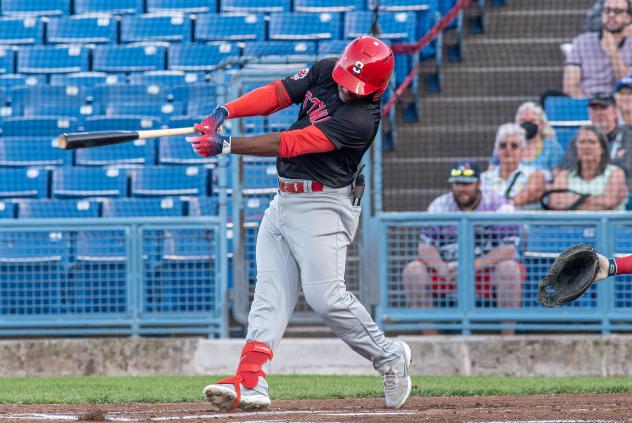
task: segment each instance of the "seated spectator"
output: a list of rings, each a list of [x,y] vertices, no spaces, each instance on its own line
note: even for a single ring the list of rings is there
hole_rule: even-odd
[[[615,87],[616,93],[615,98],[620,120],[623,124],[628,125],[632,124],[632,75],[628,75],[618,81]]]
[[[632,20],[629,0],[605,0],[601,15],[602,30],[598,32],[587,32],[578,36],[573,40],[570,52],[566,59],[564,68],[563,87],[564,93],[572,97],[581,98],[587,97],[600,92],[613,92],[616,81],[631,73],[632,73],[632,42],[626,42],[625,30]]]
[[[549,123],[548,119],[542,107],[533,102],[525,102],[518,108],[515,118],[515,122],[523,127],[526,133],[526,147],[521,162],[522,165],[534,168],[543,172],[546,179],[552,181],[552,170],[560,166],[563,160],[564,152],[561,146],[556,140],[555,132]],[[496,167],[499,163],[498,157],[495,153],[490,161],[490,168]]]
[[[521,293],[524,271],[522,266],[516,259],[519,241],[519,230],[518,226],[475,225],[475,253],[476,293],[484,301],[494,301],[498,307],[519,307],[521,300]],[[407,304],[412,307],[433,307],[435,299],[453,292],[456,288],[458,255],[458,232],[454,226],[426,226],[421,232],[417,258],[406,265],[403,271],[403,283]],[[452,190],[436,198],[428,208],[428,212],[436,213],[466,211],[493,212],[512,211],[513,207],[505,199],[494,192],[481,189],[479,169],[475,162],[465,161],[457,163],[453,168],[448,180]]]
[[[587,11],[586,16],[584,27],[586,31],[600,31],[603,27],[601,15],[602,15],[603,0],[596,0],[593,6]],[[625,30],[625,36],[632,36],[632,25],[628,25]]]
[[[488,170],[482,174],[481,181],[484,189],[491,190],[508,199],[513,206],[520,209],[536,209],[540,207],[539,200],[545,189],[545,178],[542,172],[532,167],[521,164],[521,160],[524,155],[524,151],[526,147],[526,132],[519,124],[507,123],[500,126],[497,132],[494,148],[494,153],[499,159],[499,165],[493,169]]]
[[[622,168],[626,176],[626,183],[629,190],[632,190],[632,126],[618,124],[615,96],[605,93],[600,93],[593,96],[589,99],[589,114],[592,124],[597,127],[606,134],[610,159],[609,162]],[[573,168],[577,162],[576,150],[573,139],[566,152],[564,159],[564,168]]]
[[[608,142],[604,133],[596,125],[587,125],[580,128],[574,142],[570,147],[575,149],[576,161],[568,170],[564,169],[557,172],[551,190],[566,190],[570,192],[550,193],[548,200],[549,208],[556,210],[624,210],[626,206],[628,191],[625,181],[625,174],[621,168],[609,163],[608,148]]]

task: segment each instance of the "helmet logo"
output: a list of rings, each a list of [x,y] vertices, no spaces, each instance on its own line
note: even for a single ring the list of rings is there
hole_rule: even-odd
[[[359,74],[362,70],[364,66],[364,63],[358,60],[355,64],[353,68],[353,72],[356,74]]]

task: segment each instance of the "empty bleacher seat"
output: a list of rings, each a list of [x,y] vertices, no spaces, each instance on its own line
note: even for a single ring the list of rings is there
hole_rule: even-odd
[[[188,166],[186,167],[159,167],[136,169],[131,171],[131,195],[137,197],[176,196],[205,196],[209,190],[209,186],[207,176],[207,170],[200,167]]]
[[[77,123],[77,119],[70,117],[40,116],[34,117],[16,117],[8,118],[3,121],[3,136],[8,137],[22,137],[26,138],[33,137],[49,137],[49,139],[53,139],[63,132],[72,132],[76,129]]]
[[[87,95],[86,91],[83,87],[73,86],[52,86],[43,85],[32,87],[18,87],[14,88],[10,91],[12,112],[13,116],[20,115],[28,116],[43,115],[60,115],[73,116],[88,115],[92,113],[91,106],[87,105]]]
[[[0,48],[0,74],[11,74],[14,72],[15,52],[12,48]]]
[[[321,58],[336,56],[340,56],[349,42],[348,40],[328,40],[326,41],[322,41],[318,43],[318,56]]]
[[[347,12],[357,10],[365,10],[366,0],[294,0],[294,11],[299,12],[321,13],[322,12]]]
[[[50,199],[52,200],[26,200],[18,202],[18,218],[87,218],[95,218],[100,216],[100,209],[99,202],[81,199],[77,200],[68,199],[64,200]]]
[[[18,45],[23,44],[42,44],[44,32],[44,24],[42,20],[36,17],[11,17],[0,19],[0,44]]]
[[[104,12],[112,14],[131,14],[142,13],[143,9],[143,0],[74,0],[74,14],[82,14],[98,12]]]
[[[19,166],[55,166],[68,165],[72,163],[72,152],[61,150],[58,146],[56,140],[51,137],[22,137],[2,136],[0,143],[0,166],[14,167]]]
[[[186,114],[190,116],[207,115],[211,113],[213,106],[217,101],[217,87],[213,84],[204,83],[200,84],[194,84],[180,85],[173,87],[173,94],[174,102],[187,104],[188,108]],[[197,112],[200,108],[203,109],[201,113]]]
[[[276,192],[278,187],[277,177],[276,158],[244,157],[243,162],[242,190],[244,194],[256,194]]]
[[[562,121],[570,122],[570,124],[576,126],[580,121],[580,124],[589,120],[588,109],[588,103],[587,99],[580,99],[568,97],[563,97],[547,96],[544,102],[544,107],[546,115],[553,125],[560,125]]]
[[[99,45],[94,49],[93,56],[93,70],[107,72],[133,72],[146,71],[165,70],[166,47],[154,45],[134,46],[119,46]]]
[[[279,132],[288,130],[291,125],[297,120],[298,114],[300,110],[300,105],[292,105],[275,113],[267,117],[267,130],[270,132]]]
[[[119,117],[113,116],[94,116],[86,118],[84,126],[86,131],[96,131],[119,130],[143,130],[156,129],[158,125],[158,121],[149,117],[143,117],[123,116]],[[107,147],[99,147],[103,149]]]
[[[6,169],[2,170],[2,176],[0,179],[0,198],[44,198],[48,196],[48,171],[44,169],[32,168],[26,169]]]
[[[438,10],[438,4],[437,0],[380,0],[379,7],[380,11],[400,12],[405,11],[419,11]],[[369,3],[369,9],[372,9],[375,3]]]
[[[227,43],[207,45],[186,45],[188,44],[170,46],[168,54],[169,66],[170,69],[187,71],[211,71],[216,69],[221,65],[227,65],[238,59],[239,53],[237,46]]]
[[[147,0],[147,12],[152,13],[179,12],[184,13],[198,13],[215,12],[217,9],[217,0],[188,0],[184,2],[181,0]]]
[[[106,15],[99,16],[91,15],[74,15],[55,18],[50,18],[47,25],[47,41],[49,44],[64,43],[115,43],[117,40],[117,23],[114,18]]]
[[[0,75],[0,87],[9,88],[17,86],[35,86],[39,85],[46,84],[46,77],[43,75],[32,75],[10,74]]]
[[[112,168],[91,168],[68,167],[64,168],[59,168],[54,170],[52,180],[52,196],[56,198],[74,198],[97,197],[125,197],[127,194],[127,175],[124,170]]]
[[[0,219],[7,219],[14,218],[15,216],[16,203],[9,201],[0,201]]]
[[[17,69],[18,73],[37,74],[64,73],[79,72],[88,70],[89,55],[89,51],[86,47],[76,46],[65,47],[59,46],[42,46],[40,47],[22,47],[18,50]]]
[[[301,41],[297,42],[289,41],[268,41],[264,42],[246,42],[244,48],[243,53],[244,59],[251,63],[310,63],[314,61],[316,57],[316,43],[312,41]]]
[[[218,204],[218,197],[214,195],[206,197],[191,197],[188,201],[188,211],[187,215],[192,216],[214,216],[218,214],[219,205]]]
[[[308,40],[339,39],[341,35],[341,17],[339,13],[332,12],[312,13],[298,13],[275,13],[270,16],[269,29],[269,39],[274,40]]]
[[[176,105],[169,101],[173,96],[170,86],[152,84],[148,85],[136,84],[117,84],[115,85],[105,85],[97,86],[93,91],[94,105],[98,113],[111,116],[116,115],[125,115],[150,116],[163,114],[168,115],[181,114],[184,110],[184,103],[179,101]]]
[[[191,31],[192,23],[188,15],[177,13],[172,15],[158,14],[153,14],[133,15],[123,16],[121,23],[121,34],[120,38],[121,42],[149,42],[154,41],[177,42],[187,42],[191,41]]]
[[[169,197],[163,198],[136,198],[114,199],[104,200],[102,204],[102,217],[131,217],[135,216],[174,217],[183,216],[184,204],[181,199]]]
[[[148,86],[153,85],[165,87],[170,87],[178,85],[199,83],[204,82],[205,78],[203,74],[195,72],[186,72],[178,70],[165,70],[161,71],[153,71],[138,73],[131,73],[128,79],[130,85],[143,85]]]
[[[109,74],[105,72],[92,72],[82,72],[67,74],[51,75],[50,80],[50,86],[67,86],[92,87],[101,84],[116,84],[125,80],[124,76],[113,74]]]
[[[380,35],[380,39],[397,40],[411,42],[415,41],[417,30],[417,25],[415,13],[405,12],[394,13],[392,12],[379,13],[378,20],[382,33]],[[344,37],[348,39],[353,39],[365,35],[369,33],[374,19],[374,13],[371,11],[358,11],[345,14],[344,27]]]
[[[160,138],[158,146],[158,163],[166,165],[180,165],[185,164],[189,165],[208,164],[215,164],[218,158],[212,157],[204,157],[197,155],[183,137],[168,137],[166,138]]]
[[[290,6],[290,0],[280,0],[272,2],[268,0],[221,0],[221,12],[228,12],[248,13],[257,12],[268,13],[287,12],[291,11]]]
[[[573,138],[576,134],[578,130],[578,127],[557,127],[555,131],[558,143],[559,143],[563,150],[566,150],[570,144]]]
[[[44,16],[63,15],[68,15],[70,12],[70,0],[43,0],[37,1],[33,0],[29,1],[21,0],[3,0],[1,4],[1,9],[2,15],[8,16],[11,15],[17,15],[21,16],[28,15]]]
[[[230,41],[237,40],[241,41],[248,40],[254,40],[261,41],[265,40],[265,22],[263,16],[257,14],[235,15],[213,14],[203,14],[197,16],[194,37],[196,41]]]

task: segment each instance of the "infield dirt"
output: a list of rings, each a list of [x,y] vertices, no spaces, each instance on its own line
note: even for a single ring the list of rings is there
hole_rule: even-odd
[[[390,422],[527,422],[545,421],[568,422],[632,422],[632,394],[574,394],[566,395],[501,396],[471,397],[412,397],[401,410],[388,410],[384,408],[382,399],[342,399],[287,401],[274,401],[272,408],[259,412],[240,412],[220,413],[213,411],[207,402],[167,404],[47,405],[0,405],[0,422],[47,421],[129,421],[244,422]]]

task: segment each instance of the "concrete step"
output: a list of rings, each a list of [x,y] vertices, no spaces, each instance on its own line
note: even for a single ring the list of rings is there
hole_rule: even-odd
[[[440,96],[432,97],[422,97],[421,114],[421,123],[426,125],[451,127],[458,126],[489,126],[498,125],[504,122],[513,121],[517,107],[525,101],[538,101],[536,97],[521,96],[509,97],[491,96],[485,97],[481,96],[455,97]]]
[[[594,0],[525,0],[506,0],[506,6],[502,7],[489,7],[488,5],[486,9],[490,15],[496,11],[501,11],[505,9],[518,10],[543,10],[541,11],[551,10],[558,11],[556,10],[576,9],[586,11],[594,4]]]
[[[501,39],[495,38],[482,37],[468,40],[464,49],[462,65],[476,67],[489,66],[493,67],[510,65],[514,67],[523,66],[527,67],[536,66],[540,67],[562,64],[565,58],[559,45],[569,41],[565,38],[505,38]]]
[[[461,95],[476,96],[538,96],[543,92],[550,89],[562,90],[563,67],[560,62],[559,65],[549,66],[514,66],[510,64],[498,67],[475,67],[471,66],[455,67],[446,70],[444,74],[444,81],[440,95],[445,96],[457,96]]]
[[[491,154],[495,135],[498,125],[482,126],[469,125],[465,126],[453,126],[449,127],[439,126],[399,125],[398,130],[398,141],[394,151],[387,153],[393,157],[428,157],[451,158],[457,156],[464,157],[479,156],[486,153]]]
[[[511,38],[526,37],[536,35],[543,38],[552,37],[567,37],[569,41],[582,32],[586,9],[578,8],[567,9],[561,8],[556,8],[552,10],[515,10],[507,9],[486,15],[486,33],[495,38]]]

